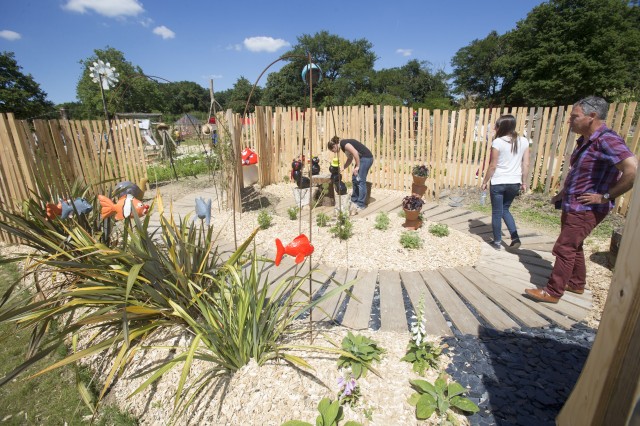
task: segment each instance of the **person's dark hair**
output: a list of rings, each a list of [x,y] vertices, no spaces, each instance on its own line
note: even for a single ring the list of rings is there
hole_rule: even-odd
[[[608,102],[604,99],[600,97],[593,96],[589,96],[582,99],[575,103],[574,106],[580,106],[582,109],[585,115],[595,112],[597,117],[602,120],[606,119],[608,112],[609,106]]]
[[[518,148],[518,134],[515,129],[516,129],[516,118],[512,115],[507,114],[500,116],[496,122],[496,139],[505,136],[510,136],[511,152],[515,154]]]
[[[340,140],[337,136],[334,136],[328,143],[328,148],[329,150],[333,150],[334,147],[339,144]]]

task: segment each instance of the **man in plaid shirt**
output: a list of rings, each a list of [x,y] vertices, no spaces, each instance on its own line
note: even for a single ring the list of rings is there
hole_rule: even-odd
[[[595,227],[604,219],[614,206],[614,199],[632,188],[636,176],[638,161],[626,145],[623,138],[607,127],[605,121],[608,110],[608,103],[602,98],[590,96],[574,104],[569,120],[571,131],[581,135],[570,159],[570,168],[562,190],[550,200],[554,203],[561,202],[562,209],[560,234],[552,250],[556,258],[547,286],[540,289],[525,289],[526,295],[537,301],[552,303],[557,303],[566,291],[583,294],[586,282],[586,267],[582,243]]]

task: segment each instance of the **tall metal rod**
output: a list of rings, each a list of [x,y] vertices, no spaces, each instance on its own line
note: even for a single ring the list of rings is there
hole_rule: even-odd
[[[313,113],[312,109],[313,101],[313,72],[310,52],[307,52],[308,59],[309,93],[309,137],[309,160],[308,164],[309,182],[309,240],[312,245],[312,230],[313,222],[312,218],[313,214],[312,195],[312,186],[313,142],[312,126],[313,120]],[[309,306],[312,302],[312,270],[313,264],[312,253],[309,257]],[[313,321],[312,316],[313,310],[310,310],[309,315],[310,337],[310,344],[313,344]]]

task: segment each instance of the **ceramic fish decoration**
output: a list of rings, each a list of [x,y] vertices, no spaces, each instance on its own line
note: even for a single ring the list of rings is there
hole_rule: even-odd
[[[84,198],[76,198],[72,203],[68,200],[60,200],[57,205],[50,203],[46,203],[46,215],[49,220],[53,220],[57,217],[61,217],[61,219],[66,219],[72,216],[76,211],[80,214],[85,214],[89,213],[93,210],[93,206]]]
[[[284,254],[295,257],[295,263],[298,264],[304,261],[305,258],[313,253],[314,249],[313,245],[311,245],[308,238],[305,234],[301,234],[285,247],[282,243],[281,240],[277,238],[275,240],[277,250],[275,264],[278,267]]]
[[[116,221],[121,220],[132,216],[132,212],[134,209],[139,217],[140,217],[146,214],[149,208],[150,207],[129,194],[119,198],[119,200],[115,203],[109,198],[102,195],[97,196],[102,207],[101,214],[102,220],[108,217],[115,216]]]
[[[85,214],[89,213],[93,210],[93,206],[84,198],[76,198],[72,204],[67,201],[61,201],[61,219],[67,219],[77,211],[78,214]]]
[[[210,225],[212,200],[208,199],[206,202],[201,196],[195,199],[196,206],[195,204],[195,210],[196,214],[199,219],[205,220],[207,226]]]
[[[115,186],[114,191],[114,196],[132,195],[139,200],[143,199],[148,180],[147,178],[142,178],[140,186],[130,181],[124,181],[120,182]]]

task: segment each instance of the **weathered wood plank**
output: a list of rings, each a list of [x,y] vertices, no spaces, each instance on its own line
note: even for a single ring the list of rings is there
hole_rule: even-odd
[[[343,301],[346,296],[344,292],[339,292],[327,298],[317,305],[313,310],[313,321],[317,321],[334,320]],[[329,283],[325,293],[333,290],[337,286],[352,282],[356,279],[358,270],[346,269],[337,269],[334,276]]]
[[[417,312],[420,300],[423,300],[424,314],[426,321],[426,329],[428,334],[437,335],[451,335],[453,334],[446,320],[440,310],[437,304],[433,298],[422,277],[418,272],[413,271],[411,272],[400,272],[402,281],[412,303],[415,312]]]
[[[523,304],[520,299],[513,296],[502,288],[502,286],[496,285],[493,281],[482,274],[472,267],[462,267],[457,270],[462,274],[481,291],[502,309],[518,319],[526,326],[531,327],[540,327],[549,325],[549,322],[543,318],[530,308]]]
[[[406,312],[402,295],[400,275],[395,271],[380,271],[379,276],[380,300],[381,330],[386,331],[395,331],[400,332],[408,330],[406,316]]]
[[[499,330],[503,330],[520,326],[497,306],[471,282],[462,274],[456,269],[450,269],[444,269],[440,271],[454,289],[466,299],[475,309],[478,314],[488,323]]]
[[[464,334],[477,335],[480,323],[438,271],[421,271],[420,274],[435,297],[448,315],[454,325]]]
[[[369,271],[365,272],[359,271],[357,280],[354,285],[352,291],[353,297],[350,298],[345,314],[342,320],[342,325],[348,327],[355,329],[366,329],[368,328],[377,278],[378,271]],[[354,297],[359,299],[355,301]]]

